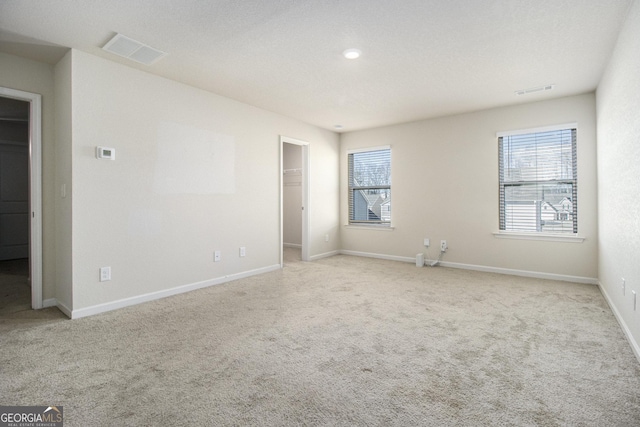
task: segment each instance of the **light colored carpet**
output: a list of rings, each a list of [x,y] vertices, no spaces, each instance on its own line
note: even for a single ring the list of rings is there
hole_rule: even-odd
[[[593,286],[440,268],[417,268],[411,264],[338,255],[312,263],[297,262],[295,253],[287,249],[285,269],[279,271],[71,322],[53,309],[22,312],[0,318],[0,405],[64,405],[65,426],[123,425],[310,426],[494,426],[631,426],[640,424],[640,367],[598,288]]]
[[[19,260],[0,261],[0,318],[5,315],[31,309],[31,292],[29,278],[29,259],[17,259]]]

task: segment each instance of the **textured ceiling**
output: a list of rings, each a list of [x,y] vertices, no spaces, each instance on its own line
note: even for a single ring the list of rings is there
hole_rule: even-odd
[[[587,92],[596,88],[632,0],[228,0],[46,0],[32,1],[0,0],[0,51],[53,63],[64,54],[64,48],[74,48],[329,129],[340,123],[347,131]],[[169,54],[152,66],[139,65],[100,50],[115,33],[121,33]],[[517,97],[515,91],[554,83],[555,90]],[[353,46],[363,51],[361,59],[347,60],[340,53]]]

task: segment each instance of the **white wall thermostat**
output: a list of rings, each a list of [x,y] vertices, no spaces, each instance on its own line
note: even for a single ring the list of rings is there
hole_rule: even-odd
[[[97,148],[96,146],[96,156],[98,159],[102,159],[115,160],[115,148],[103,147],[98,146]]]

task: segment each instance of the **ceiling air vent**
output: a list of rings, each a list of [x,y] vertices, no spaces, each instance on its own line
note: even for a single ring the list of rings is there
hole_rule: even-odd
[[[150,65],[166,55],[166,53],[153,48],[120,34],[116,34],[102,49],[106,51],[132,60],[146,65]]]
[[[548,85],[532,88],[515,91],[516,96],[517,95],[524,95],[539,92],[546,91],[554,89],[555,85],[551,84],[549,85]]]

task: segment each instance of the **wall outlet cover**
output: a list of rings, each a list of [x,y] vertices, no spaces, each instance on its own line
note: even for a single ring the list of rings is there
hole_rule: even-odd
[[[109,267],[103,267],[99,269],[100,273],[100,281],[102,282],[111,280],[111,268]]]

